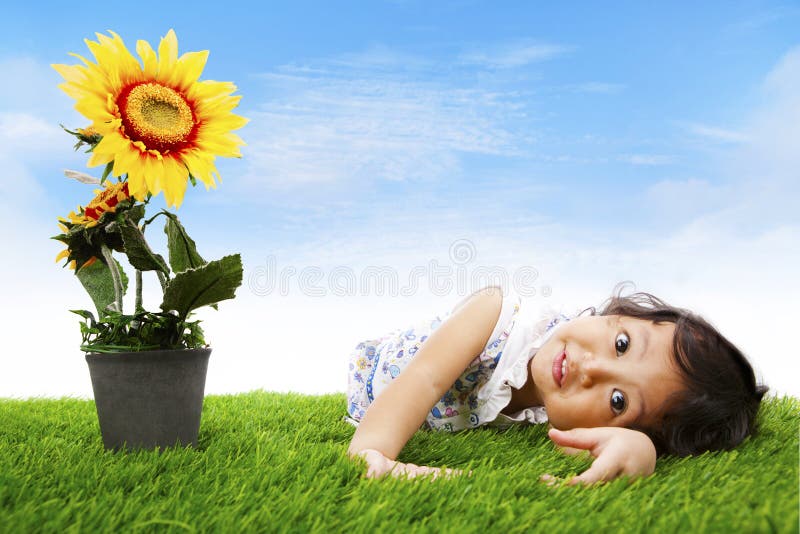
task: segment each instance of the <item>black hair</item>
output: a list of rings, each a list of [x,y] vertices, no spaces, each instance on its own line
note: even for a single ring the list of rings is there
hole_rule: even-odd
[[[636,428],[648,435],[653,442],[659,455],[664,454],[687,456],[707,451],[732,449],[748,436],[757,432],[756,416],[762,398],[769,387],[757,383],[753,369],[743,353],[704,319],[688,310],[671,306],[649,293],[638,292],[625,296],[621,295],[627,284],[622,283],[616,287],[611,297],[597,313],[592,307],[592,314],[607,315],[619,315],[661,323],[675,323],[675,330],[672,342],[672,354],[684,384],[684,388],[672,394],[660,409],[656,423]]]

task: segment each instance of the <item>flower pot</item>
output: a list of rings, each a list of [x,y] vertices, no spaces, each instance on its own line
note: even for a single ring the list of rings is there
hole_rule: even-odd
[[[107,354],[93,353],[85,354],[90,373],[103,442],[106,449],[149,449],[191,445],[196,447],[202,409],[207,369],[211,348],[197,349],[161,350]]]

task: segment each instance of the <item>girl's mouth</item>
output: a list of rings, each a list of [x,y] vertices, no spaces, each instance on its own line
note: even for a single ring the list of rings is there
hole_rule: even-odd
[[[564,379],[568,371],[567,368],[567,355],[566,350],[561,350],[563,351],[554,358],[552,368],[552,372],[554,380],[559,388],[563,386]]]

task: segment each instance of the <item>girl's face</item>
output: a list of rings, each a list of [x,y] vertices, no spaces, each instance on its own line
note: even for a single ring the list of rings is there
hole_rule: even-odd
[[[615,315],[580,317],[559,325],[532,360],[530,370],[538,396],[545,408],[550,422],[554,427],[564,430],[577,427],[619,426],[625,427],[656,424],[659,408],[670,394],[682,388],[682,381],[672,359],[672,341],[675,327],[673,323],[656,324],[650,321]]]

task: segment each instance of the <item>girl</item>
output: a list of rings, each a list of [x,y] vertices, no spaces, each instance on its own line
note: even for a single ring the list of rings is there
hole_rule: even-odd
[[[742,353],[703,319],[686,310],[672,307],[646,292],[621,297],[621,287],[597,313],[593,307],[573,318],[555,314],[537,318],[513,293],[505,294],[500,287],[488,287],[467,297],[445,315],[358,345],[351,355],[348,389],[348,421],[357,426],[348,453],[366,459],[368,477],[391,475],[460,475],[459,471],[395,462],[397,455],[417,429],[455,431],[482,426],[507,427],[513,424],[550,423],[549,437],[568,454],[588,450],[596,460],[589,469],[569,482],[573,484],[606,481],[625,474],[633,478],[653,474],[657,454],[691,455],[705,451],[732,448],[755,430],[755,416],[766,386],[757,385],[752,368]]]

